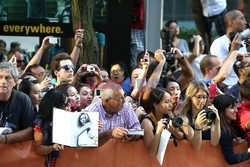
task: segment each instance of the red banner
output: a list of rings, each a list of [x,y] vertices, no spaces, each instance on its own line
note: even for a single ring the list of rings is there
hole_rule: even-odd
[[[142,140],[135,142],[122,142],[118,140],[111,140],[102,146],[97,148],[67,148],[60,152],[60,156],[57,160],[57,167],[76,167],[80,166],[89,167],[156,167],[161,167],[156,158],[149,156]],[[230,166],[225,161],[221,151],[220,146],[214,147],[211,145],[209,141],[203,141],[201,151],[195,151],[187,141],[178,141],[178,147],[174,146],[172,140],[168,145],[163,164],[162,167],[230,167],[250,167],[250,160],[243,162],[239,164]],[[27,142],[7,145],[0,145],[0,167],[40,167],[44,167],[44,157],[36,155],[34,151],[33,143],[31,140]],[[237,144],[234,148],[236,152],[240,152],[248,148],[246,143],[241,144]]]

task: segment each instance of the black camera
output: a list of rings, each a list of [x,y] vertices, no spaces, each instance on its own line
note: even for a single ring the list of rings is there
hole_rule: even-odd
[[[172,123],[175,128],[179,128],[183,125],[183,121],[182,118],[178,117],[174,117],[172,120]]]
[[[171,119],[172,121],[172,125],[176,128],[180,128],[183,124],[183,119],[177,116],[178,117],[170,118],[168,115],[163,118],[167,119],[168,123]]]
[[[164,55],[166,58],[166,63],[167,61],[169,65],[173,65],[175,62],[174,54],[171,51],[172,43],[171,38],[172,40],[172,35],[171,31],[165,30],[167,29],[162,29],[160,33],[160,36],[162,40],[162,45],[163,51],[164,49],[166,53],[164,53]]]
[[[209,108],[205,109],[204,113],[205,112],[206,113],[206,117],[209,121],[208,124],[211,125],[215,120],[217,116],[216,114],[212,109]]]

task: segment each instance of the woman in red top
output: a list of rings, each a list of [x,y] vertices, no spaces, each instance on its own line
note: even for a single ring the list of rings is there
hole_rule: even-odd
[[[35,121],[34,134],[35,146],[35,150],[38,155],[45,155],[46,157],[46,166],[53,167],[55,166],[56,162],[56,158],[59,157],[59,151],[64,149],[64,146],[59,144],[53,143],[52,142],[52,127],[53,109],[54,107],[63,109],[69,111],[70,111],[70,103],[66,93],[55,89],[51,89],[46,93],[41,102],[39,108],[39,112]]]

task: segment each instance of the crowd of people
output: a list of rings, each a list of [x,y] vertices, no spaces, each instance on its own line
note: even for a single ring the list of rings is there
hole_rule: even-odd
[[[244,39],[239,34],[246,29],[247,23],[242,13],[237,10],[232,10],[225,13],[224,19],[226,30],[225,34],[214,41],[210,47],[211,55],[203,54],[204,48],[204,42],[201,36],[195,34],[192,40],[192,48],[187,48],[187,42],[178,38],[179,29],[177,21],[172,20],[167,23],[165,28],[173,33],[172,48],[167,54],[165,50],[159,49],[154,52],[144,51],[138,54],[136,66],[129,72],[124,62],[114,62],[109,70],[100,68],[95,64],[83,64],[76,70],[76,66],[79,55],[84,34],[82,29],[75,30],[75,45],[70,55],[64,52],[59,53],[53,57],[50,66],[50,70],[46,70],[39,65],[40,61],[45,50],[53,45],[49,43],[49,37],[44,38],[40,47],[32,59],[26,65],[17,57],[16,52],[21,50],[17,49],[7,60],[5,52],[6,42],[0,40],[0,93],[0,126],[12,128],[13,133],[0,135],[0,144],[9,144],[31,140],[35,140],[35,149],[38,155],[46,155],[46,165],[55,166],[56,160],[64,146],[60,144],[52,142],[53,107],[59,108],[71,112],[99,112],[99,147],[112,138],[127,141],[134,141],[141,138],[136,135],[128,135],[128,130],[135,129],[144,129],[144,143],[150,155],[157,155],[162,129],[166,129],[171,132],[173,140],[188,140],[196,151],[202,148],[202,140],[210,140],[213,146],[220,145],[226,161],[230,164],[235,164],[250,159],[250,147],[243,152],[237,154],[233,152],[233,143],[238,141],[239,137],[246,140],[250,146],[250,66],[249,43],[248,38]],[[86,134],[88,135],[90,120],[84,113],[79,124],[81,130],[76,137],[76,142],[81,145],[79,136],[87,129]],[[172,56],[175,63],[171,64],[168,57]],[[236,33],[230,40],[230,32]]]

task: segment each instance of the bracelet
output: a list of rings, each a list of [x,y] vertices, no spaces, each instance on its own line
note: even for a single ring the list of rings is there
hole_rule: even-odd
[[[76,44],[74,45],[78,48],[80,48],[84,45],[80,44]]]
[[[195,128],[194,126],[194,130],[199,131],[203,130],[201,129],[203,128]]]
[[[3,143],[4,145],[7,144],[8,141],[7,136],[8,135],[4,135],[5,139],[5,142]]]

